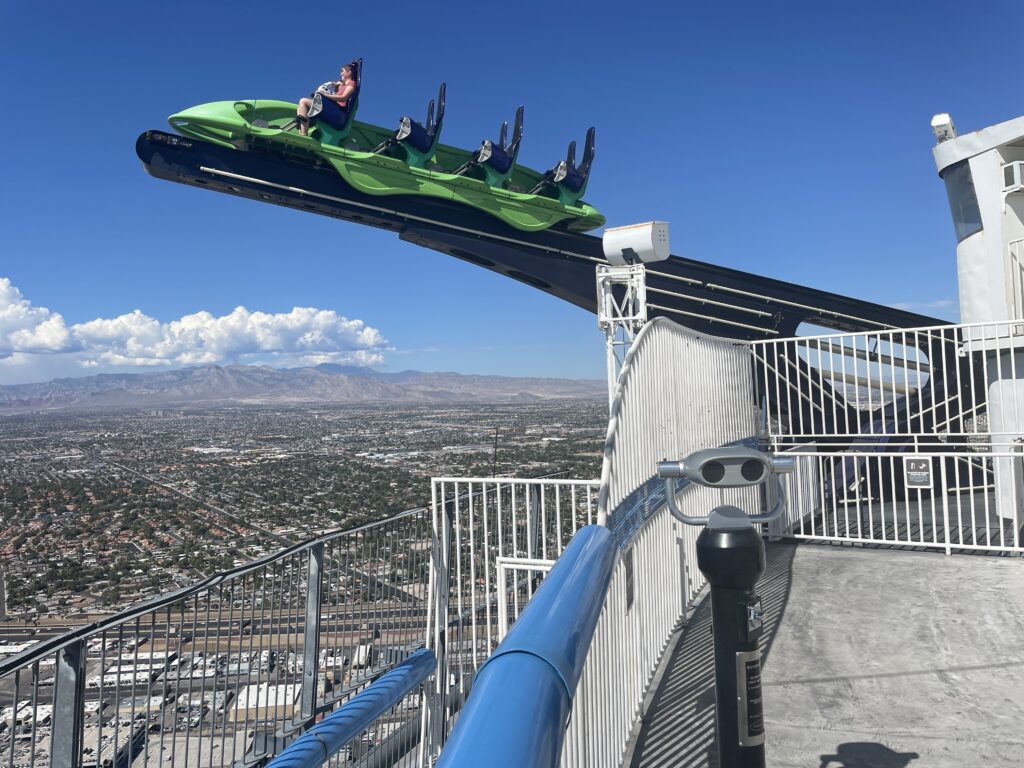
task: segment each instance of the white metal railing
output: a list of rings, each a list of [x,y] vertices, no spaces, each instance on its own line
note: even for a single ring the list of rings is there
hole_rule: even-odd
[[[431,573],[431,602],[428,608],[429,645],[438,655],[438,671],[423,723],[424,760],[437,753],[470,689],[475,673],[501,640],[503,632],[515,621],[546,573],[546,565],[556,560],[579,528],[597,521],[598,480],[441,477],[432,479],[432,521],[434,536]]]
[[[769,525],[768,535],[956,550],[1021,551],[1021,508],[1024,501],[1024,396],[1018,397],[1017,370],[1024,379],[1024,323],[1004,322],[744,343],[704,336],[660,318],[641,329],[623,366],[611,412],[599,491],[592,482],[557,481],[561,488],[587,488],[586,512],[542,504],[531,481],[443,479],[434,482],[435,565],[437,578],[433,642],[441,651],[435,698],[442,703],[431,738],[439,745],[478,669],[578,526],[593,519],[611,529],[621,549],[574,700],[561,761],[566,767],[620,764],[641,715],[642,702],[668,641],[705,584],[696,563],[697,529],[676,523],[666,509],[663,483],[655,475],[657,461],[708,448],[751,441],[758,434],[796,459],[796,471],[783,479],[788,501],[782,517]],[[774,490],[711,490],[689,485],[676,496],[685,513],[700,517],[722,502],[755,512],[773,502]],[[507,607],[503,622],[495,618],[499,603]]]
[[[836,334],[751,343],[768,439],[797,458],[797,471],[786,479],[789,503],[785,518],[772,525],[772,533],[804,538],[961,550],[1019,551],[1024,476],[1024,322],[1002,321],[850,334]],[[912,467],[919,467],[928,477],[914,480]]]
[[[566,768],[619,764],[641,713],[642,702],[670,638],[705,583],[696,565],[695,543],[699,531],[674,520],[668,512],[655,466],[660,459],[682,457],[698,449],[749,441],[756,433],[757,425],[750,354],[743,343],[704,336],[664,319],[655,319],[638,334],[620,374],[606,441],[599,502],[600,518],[616,535],[622,549],[578,687],[561,761]],[[690,485],[680,494],[679,503],[690,515],[706,515],[715,504],[731,503],[755,510],[760,503],[756,490],[713,491]]]
[[[772,531],[793,538],[838,541],[940,549],[950,553],[954,550],[1022,552],[1021,528],[1024,523],[1024,454],[1016,451],[996,451],[983,454],[905,453],[866,451],[818,452],[813,445],[807,449],[795,448],[786,452],[796,459],[796,471],[783,478],[788,504],[783,517]],[[907,482],[908,462],[925,463],[932,487],[914,487]]]
[[[698,532],[675,521],[664,507],[644,522],[618,560],[578,686],[562,752],[561,767],[572,768],[620,764],[640,713],[640,706],[669,639],[703,582],[692,557],[683,553],[692,550]]]
[[[639,715],[641,703],[671,634],[704,584],[694,558],[697,529],[682,526],[667,513],[662,482],[655,475],[657,460],[727,443],[750,441],[757,429],[751,360],[746,344],[696,334],[667,320],[659,319],[647,324],[635,339],[620,375],[606,442],[600,489],[595,481],[440,478],[433,480],[435,601],[431,608],[432,644],[440,657],[433,698],[425,712],[423,744],[433,755],[451,726],[476,672],[534,592],[549,562],[556,560],[579,526],[596,521],[609,525],[619,542],[620,553],[581,678],[563,750],[562,765],[569,767],[614,764],[621,759]],[[724,501],[749,507],[759,502],[754,490],[714,491],[690,486],[680,494],[679,503],[696,516]]]
[[[756,435],[758,425],[749,352],[746,343],[701,335],[662,317],[647,324],[635,340],[619,378],[618,393],[612,407],[604,453],[599,504],[599,521],[621,529],[635,520],[640,511],[628,508],[632,496],[644,493],[653,477],[658,460],[682,457],[696,450],[749,440]],[[717,502],[719,492],[699,491]],[[748,498],[741,494],[736,501]]]
[[[946,445],[976,446],[984,444],[1002,445],[1020,436],[1024,418],[1024,398],[1003,387],[1000,418],[993,422],[989,417],[992,383],[1024,380],[1024,323],[1002,321],[849,334],[835,334],[753,342],[749,345],[757,368],[758,388],[764,399],[766,428],[775,445],[792,445],[826,438],[835,447],[899,437],[923,443],[939,439]]]

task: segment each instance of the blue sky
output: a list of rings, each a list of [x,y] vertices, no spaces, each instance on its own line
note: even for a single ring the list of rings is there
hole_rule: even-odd
[[[111,370],[143,370],[143,362],[297,362],[294,355],[261,355],[251,338],[318,328],[332,360],[355,348],[380,368],[560,376],[603,376],[602,344],[593,315],[481,269],[402,242],[389,233],[158,181],[145,174],[133,152],[135,137],[146,128],[165,128],[167,115],[195,103],[234,98],[297,98],[355,55],[366,60],[360,119],[391,126],[403,114],[419,115],[442,79],[449,84],[444,141],[471,148],[525,103],[526,135],[520,160],[531,167],[548,168],[591,123],[598,128],[598,154],[587,197],[614,225],[659,218],[670,222],[673,253],[956,320],[955,243],[943,190],[932,165],[930,117],[948,110],[962,132],[1020,115],[1018,52],[1010,33],[1024,22],[1021,3],[910,3],[513,3],[496,7],[470,3],[348,5],[290,16],[280,3],[151,4],[106,2],[53,5],[0,0],[0,78],[9,113],[0,125],[5,154],[0,184],[0,361],[0,384]],[[134,345],[173,345],[175,354],[119,353],[45,352],[47,338],[108,340],[132,327]],[[190,328],[213,327],[202,354],[189,356]],[[12,343],[17,323],[34,323],[35,345]]]

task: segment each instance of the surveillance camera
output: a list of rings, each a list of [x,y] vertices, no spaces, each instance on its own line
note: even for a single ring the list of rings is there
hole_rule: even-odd
[[[941,113],[935,115],[932,119],[931,126],[938,143],[941,143],[948,140],[955,139],[957,135],[952,119],[948,113]]]
[[[653,221],[653,222],[606,229],[602,237],[604,255],[610,264],[617,266],[665,260],[669,257],[668,224],[664,222]]]

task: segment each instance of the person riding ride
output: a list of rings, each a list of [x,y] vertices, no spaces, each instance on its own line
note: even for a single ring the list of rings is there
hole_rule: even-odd
[[[296,120],[302,135],[307,135],[312,120],[322,120],[338,130],[344,127],[348,117],[348,108],[357,90],[358,74],[358,64],[354,61],[343,66],[340,71],[338,81],[325,83],[319,87],[312,97],[299,99]],[[311,117],[310,112],[318,95],[321,102],[321,110]]]

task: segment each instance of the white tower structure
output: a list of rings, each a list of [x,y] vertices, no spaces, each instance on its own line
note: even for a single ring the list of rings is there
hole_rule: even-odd
[[[968,330],[963,352],[986,356],[988,416],[994,451],[1019,451],[1024,433],[1024,416],[1014,404],[1024,401],[1024,326],[1007,322],[1024,319],[1024,116],[960,136],[947,113],[934,116],[932,124],[938,143],[932,150],[940,177],[944,179],[956,234],[961,323],[1005,322],[992,330]],[[998,515],[1012,518],[1015,506],[1024,508],[1024,477],[1019,459],[995,458],[994,462]]]
[[[600,265],[597,268],[598,326],[605,334],[609,406],[614,398],[616,383],[627,353],[636,335],[647,321],[645,267],[641,264],[613,266]]]
[[[602,237],[604,256],[610,264],[597,266],[597,291],[598,327],[605,332],[609,407],[613,401],[618,377],[633,339],[647,321],[645,263],[669,258],[668,223],[655,221],[646,223],[606,229]]]

